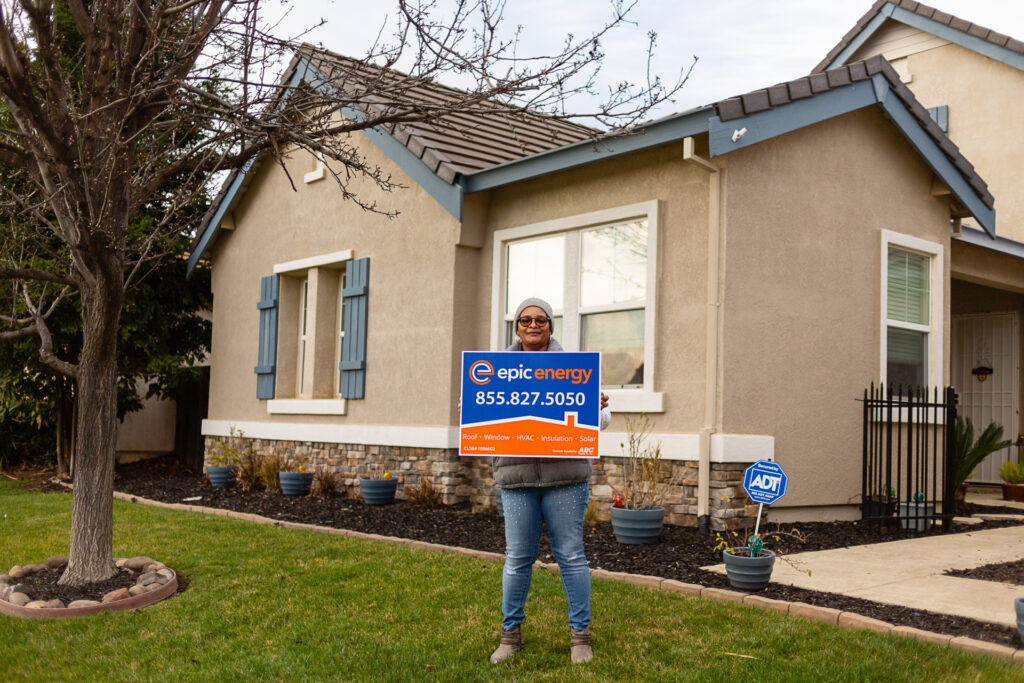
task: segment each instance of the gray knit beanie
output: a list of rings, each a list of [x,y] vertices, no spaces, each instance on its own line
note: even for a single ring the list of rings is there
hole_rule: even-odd
[[[525,309],[529,307],[537,307],[542,309],[549,318],[553,318],[552,308],[547,302],[539,298],[534,297],[530,297],[521,302],[515,311],[514,320],[517,320]]]

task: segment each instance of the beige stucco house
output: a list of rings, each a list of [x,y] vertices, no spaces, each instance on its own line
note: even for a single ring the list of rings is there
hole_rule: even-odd
[[[1024,428],[1018,416],[1022,397],[1020,315],[1024,307],[1024,122],[1019,110],[1024,98],[1024,42],[919,3],[902,0],[876,2],[815,69],[815,73],[880,54],[888,60],[921,104],[931,110],[957,146],[987,182],[998,212],[998,233],[992,238],[973,219],[964,219],[950,244],[950,358],[948,382],[957,388],[961,411],[982,427],[993,420],[1004,426],[1006,438],[1015,439]],[[978,470],[974,482],[996,483],[1001,463],[1021,458],[1018,444],[989,457]],[[980,382],[972,369],[991,366],[993,373]]]
[[[492,505],[488,463],[456,455],[461,351],[505,347],[516,302],[528,294],[544,296],[556,308],[556,335],[568,349],[603,351],[602,375],[615,417],[602,439],[592,490],[595,500],[608,500],[619,478],[627,418],[648,414],[674,479],[667,503],[669,522],[733,527],[753,513],[738,485],[743,468],[759,459],[775,459],[789,473],[789,494],[772,509],[776,519],[859,517],[862,411],[856,400],[871,382],[913,381],[940,387],[951,382],[952,314],[985,309],[994,283],[1008,302],[1024,290],[1013,255],[996,248],[994,198],[983,179],[886,60],[876,54],[863,61],[845,60],[807,77],[654,121],[631,134],[594,143],[587,131],[534,116],[517,122],[485,121],[456,135],[412,125],[368,133],[359,145],[369,162],[389,169],[406,189],[386,194],[369,183],[351,188],[399,214],[390,219],[347,203],[315,159],[298,151],[288,160],[293,186],[280,166],[258,163],[230,177],[200,230],[190,262],[211,259],[214,295],[210,403],[204,427],[208,445],[239,427],[262,454],[293,455],[342,473],[349,482],[378,463],[398,473],[406,488],[428,476],[449,502]],[[316,81],[336,55],[309,52],[295,59],[289,79]],[[963,239],[975,225],[978,245]],[[958,107],[949,105],[951,135]]]

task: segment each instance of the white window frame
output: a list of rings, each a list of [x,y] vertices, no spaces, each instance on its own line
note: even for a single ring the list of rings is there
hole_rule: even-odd
[[[879,375],[881,382],[887,386],[887,349],[888,327],[894,326],[928,333],[927,383],[929,388],[942,387],[944,374],[944,338],[945,320],[944,297],[944,248],[942,244],[911,236],[882,229],[881,250],[880,290],[881,294],[880,321],[880,358]],[[929,257],[929,325],[917,325],[900,321],[894,324],[888,319],[888,258],[890,246]]]
[[[299,415],[327,415],[342,416],[346,414],[347,400],[340,397],[340,386],[337,386],[339,394],[336,399],[291,398],[271,399],[266,402],[268,414]],[[342,270],[341,281],[339,285],[339,313],[341,309],[340,301],[344,287],[344,269],[348,261],[354,259],[354,251],[350,249],[338,251],[276,264],[273,268],[273,273],[308,280],[308,271],[313,268],[330,267]],[[340,352],[340,344],[335,343],[335,369],[340,361],[337,356]],[[297,368],[296,382],[301,382],[303,368]],[[339,373],[335,370],[335,381],[337,385]],[[339,320],[338,327],[343,328],[344,322]],[[301,310],[298,322],[301,327]],[[302,305],[301,294],[298,305]],[[341,330],[335,329],[334,335]]]
[[[578,239],[583,230],[637,220],[646,219],[648,232],[646,281],[644,347],[644,381],[642,387],[604,390],[609,396],[614,411],[627,413],[638,412],[663,413],[663,394],[654,390],[656,373],[655,337],[657,312],[657,278],[659,258],[659,201],[654,200],[557,219],[494,231],[492,279],[492,307],[490,345],[492,350],[502,350],[506,324],[505,305],[505,288],[507,272],[506,246],[509,242],[559,233],[574,233]],[[581,275],[578,249],[567,249],[565,269],[565,299],[562,314],[562,336],[559,340],[568,351],[579,350],[580,317],[583,313],[579,306],[579,288]]]
[[[305,398],[304,384],[307,359],[307,346],[308,336],[307,331],[309,314],[309,281],[308,276],[302,280],[300,287],[298,343],[297,348],[298,353],[296,379],[297,385],[296,389],[297,397]]]
[[[340,276],[341,280],[339,284],[337,307],[338,306],[336,333],[335,356],[334,376],[335,378],[335,393],[340,399],[342,390],[342,372],[339,368],[342,359],[342,355],[345,336],[344,319],[344,283],[345,273],[343,269]]]

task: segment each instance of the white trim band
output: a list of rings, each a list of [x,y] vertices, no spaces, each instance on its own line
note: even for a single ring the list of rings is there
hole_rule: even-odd
[[[248,421],[214,420],[207,419],[202,421],[202,435],[207,436],[230,436],[231,426],[241,430],[246,438],[308,442],[338,443],[428,448],[458,448],[458,427],[408,427],[373,425],[338,425]]]
[[[267,401],[267,414],[325,415],[346,415],[346,399],[272,399]]]
[[[766,435],[749,435],[716,433],[711,436],[711,463],[751,463],[761,460],[774,460],[774,437]],[[647,437],[656,443],[661,442],[662,459],[668,461],[699,461],[699,434],[662,434],[656,433]],[[625,457],[624,444],[628,443],[628,433],[605,433],[600,435],[600,456],[605,457]]]
[[[353,251],[350,249],[282,263],[273,265],[273,274],[278,274],[301,271],[305,271],[312,268],[324,266],[340,266],[340,264],[353,258]]]

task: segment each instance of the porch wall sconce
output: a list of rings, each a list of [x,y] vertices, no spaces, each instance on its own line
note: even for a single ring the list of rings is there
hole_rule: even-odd
[[[980,365],[972,369],[972,374],[976,377],[979,382],[984,382],[990,374],[992,374],[993,370],[990,366],[984,365]]]

